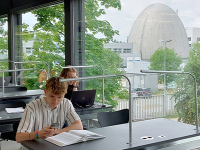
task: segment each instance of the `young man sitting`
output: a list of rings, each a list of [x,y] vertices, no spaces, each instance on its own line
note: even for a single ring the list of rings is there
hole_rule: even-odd
[[[81,121],[77,113],[76,113],[72,104],[68,99],[64,98],[65,95],[67,91],[67,83],[58,81],[62,78],[60,77],[53,77],[46,81],[46,89],[44,89],[44,91],[45,95],[41,95],[39,98],[32,101],[26,106],[23,116],[18,127],[17,133],[16,136],[16,140],[18,143],[22,141],[28,140],[32,140],[42,138],[46,138],[62,132],[67,132],[70,130],[82,130],[83,128]],[[59,123],[59,125],[58,129],[53,128],[49,128],[52,123]],[[69,125],[69,126],[62,129],[63,126],[65,122],[66,119]]]

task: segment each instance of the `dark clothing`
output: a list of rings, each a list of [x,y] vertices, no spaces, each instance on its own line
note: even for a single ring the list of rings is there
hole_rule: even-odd
[[[70,100],[71,100],[73,89],[73,85],[68,85],[67,93],[65,94],[65,98],[69,99]],[[78,89],[78,88],[77,87],[77,89]]]
[[[67,93],[65,94],[65,98],[69,99],[70,100],[71,100],[73,89],[73,85],[68,85]],[[64,128],[68,126],[68,122],[66,121],[63,127]]]
[[[67,93],[65,94],[65,98],[69,99],[70,101],[71,99],[71,98],[73,90],[73,85],[68,85]]]

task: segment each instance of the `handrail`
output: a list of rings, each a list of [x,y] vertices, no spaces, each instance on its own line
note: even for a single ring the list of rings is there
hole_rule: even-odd
[[[2,71],[2,75],[4,78],[4,72],[9,72],[22,71],[36,70],[41,70],[45,72],[46,74],[46,81],[48,78],[47,77],[48,75],[46,71],[46,70],[34,68],[29,68],[31,69],[22,69],[8,70],[4,70],[0,71],[1,73]],[[4,83],[1,85],[3,85],[2,88],[3,90],[2,95],[3,98],[4,94]]]
[[[63,69],[66,68],[84,68],[97,67],[101,69],[102,73],[103,76],[104,74],[103,69],[99,66],[94,65],[91,65],[87,66],[72,66],[62,67]],[[102,78],[102,105],[104,105],[104,78]]]
[[[4,73],[2,73],[2,82],[3,92],[4,94]],[[10,60],[6,60],[8,61],[0,61],[1,62],[14,62]],[[0,63],[0,65],[2,69],[3,72],[3,67]]]
[[[132,109],[133,105],[132,107],[131,94],[131,83],[127,76],[126,76],[122,74],[116,74],[112,75],[108,75],[94,76],[86,77],[76,78],[60,79],[60,82],[65,82],[74,81],[79,80],[77,81],[82,80],[96,79],[99,78],[107,78],[111,77],[122,76],[126,78],[128,80],[129,84],[129,144],[132,144]]]
[[[16,69],[16,65],[15,64],[19,64],[28,63],[45,63],[47,66],[47,73],[48,71],[47,75],[46,79],[47,79],[48,81],[50,72],[49,71],[50,71],[48,63],[47,63],[43,61],[25,61],[21,62],[13,62],[14,64]],[[16,78],[15,79],[15,85],[16,83]],[[15,75],[16,77],[16,72],[15,71]]]
[[[164,71],[150,70],[142,70],[139,72],[146,73],[162,73],[167,74],[165,73],[172,74],[188,74],[192,76],[194,80],[194,86],[195,100],[195,106],[196,120],[196,130],[198,131],[199,124],[198,121],[198,108],[197,93],[197,88],[196,79],[194,75],[189,72],[179,71]]]

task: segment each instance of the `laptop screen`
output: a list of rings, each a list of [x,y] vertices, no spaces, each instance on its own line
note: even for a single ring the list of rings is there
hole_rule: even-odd
[[[72,92],[72,96],[71,101],[74,107],[77,108],[82,108],[91,107],[94,103],[95,99],[96,89],[92,89],[94,90],[88,90],[74,91]]]
[[[10,82],[11,79],[11,76],[8,76],[8,77],[4,77],[4,81],[2,80],[2,77],[0,77],[0,86],[3,86],[3,82],[4,82],[4,86],[8,86]],[[3,81],[3,82],[2,81]]]

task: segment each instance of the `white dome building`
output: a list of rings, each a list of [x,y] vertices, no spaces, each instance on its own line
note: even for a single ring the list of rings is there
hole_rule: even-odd
[[[129,36],[128,39],[128,43],[133,43],[133,53],[140,53],[141,55],[141,59],[145,60],[143,59],[149,60],[151,56],[159,47],[163,46],[163,42],[159,42],[159,40],[165,40],[163,41],[173,40],[170,42],[166,42],[166,47],[171,48],[169,49],[174,49],[176,53],[184,59],[188,57],[189,55],[189,45],[188,40],[185,29],[180,19],[176,13],[175,11],[174,11],[166,5],[162,4],[154,4],[149,6],[144,10],[143,10],[134,23]]]

